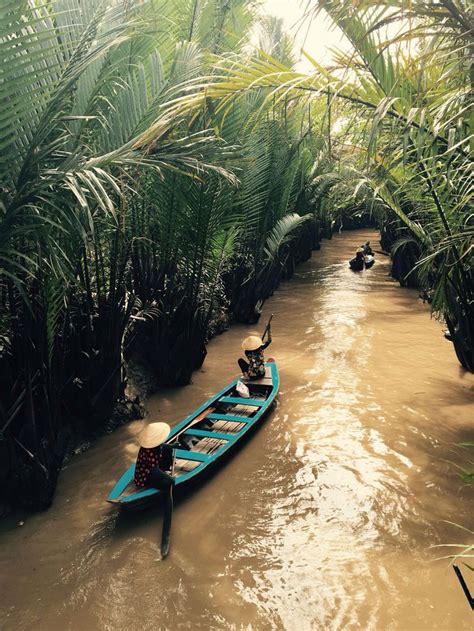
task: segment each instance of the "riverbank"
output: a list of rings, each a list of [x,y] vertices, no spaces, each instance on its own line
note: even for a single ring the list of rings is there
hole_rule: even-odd
[[[160,510],[120,517],[104,500],[111,486],[137,452],[135,438],[145,422],[133,422],[98,440],[88,451],[71,459],[60,479],[55,502],[50,511],[30,517],[23,527],[2,531],[0,558],[2,620],[4,629],[67,629],[179,628],[338,629],[355,628],[404,630],[470,628],[472,614],[447,562],[432,562],[440,553],[429,546],[443,542],[464,542],[464,537],[444,521],[451,520],[472,528],[472,490],[463,486],[454,467],[446,461],[456,459],[455,444],[472,438],[473,377],[460,369],[450,345],[414,290],[402,289],[388,275],[389,259],[379,256],[373,270],[354,275],[346,265],[357,244],[377,236],[365,230],[337,235],[297,270],[291,283],[284,282],[265,306],[261,322],[274,312],[274,341],[270,349],[279,362],[282,384],[278,407],[248,444],[211,480],[175,508],[170,558],[159,563]],[[236,374],[241,337],[252,328],[236,325],[210,342],[204,367],[195,373],[191,386],[164,390],[148,400],[148,421],[160,419],[174,424]]]

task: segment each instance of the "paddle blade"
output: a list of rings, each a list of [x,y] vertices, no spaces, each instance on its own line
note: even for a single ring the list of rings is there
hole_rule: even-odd
[[[162,560],[166,558],[169,552],[170,536],[171,527],[173,510],[173,487],[171,486],[169,490],[169,493],[165,495],[164,502],[164,512],[162,532],[161,545],[161,554]]]

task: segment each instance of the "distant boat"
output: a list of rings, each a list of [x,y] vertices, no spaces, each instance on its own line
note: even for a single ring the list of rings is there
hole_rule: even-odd
[[[359,258],[355,257],[349,261],[350,268],[354,271],[361,271],[365,268],[366,269],[370,269],[374,265],[375,261],[374,256],[370,255],[366,255],[364,260],[363,258]]]
[[[183,448],[174,450],[174,461],[172,474],[175,479],[175,489],[177,490],[197,481],[225,459],[236,446],[243,442],[243,438],[259,425],[269,410],[277,395],[279,387],[279,375],[277,365],[274,359],[270,358],[265,365],[265,376],[257,380],[249,380],[235,379],[220,392],[197,409],[172,429],[166,442],[180,442]],[[139,488],[134,484],[135,464],[132,464],[117,482],[108,496],[107,501],[128,508],[141,508],[160,497],[161,492],[153,488]],[[248,389],[249,398],[238,393],[247,390],[242,387],[242,381]]]

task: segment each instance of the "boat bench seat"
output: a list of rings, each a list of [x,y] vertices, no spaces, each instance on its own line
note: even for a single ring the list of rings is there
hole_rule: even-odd
[[[228,397],[224,396],[219,399],[220,402],[225,403],[238,404],[256,407],[263,407],[266,403],[265,399],[260,400],[248,398],[238,397]]]
[[[190,428],[184,432],[183,436],[191,436],[220,439],[228,441],[232,439],[232,434],[209,430],[203,430],[195,428]]]

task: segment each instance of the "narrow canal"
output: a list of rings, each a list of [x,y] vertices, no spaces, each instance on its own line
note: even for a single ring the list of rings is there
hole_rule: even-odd
[[[388,259],[380,254],[373,269],[355,275],[346,266],[357,245],[369,238],[377,244],[376,233],[361,231],[334,236],[266,304],[262,322],[274,312],[272,353],[279,362],[282,383],[278,406],[258,432],[217,475],[175,507],[170,557],[163,563],[158,559],[162,517],[159,508],[120,517],[104,500],[114,481],[138,452],[134,439],[144,422],[133,423],[96,442],[88,451],[73,458],[61,476],[55,503],[48,512],[30,517],[22,527],[2,528],[0,556],[1,629],[70,630],[244,629],[331,630],[350,629],[406,631],[472,629],[473,616],[447,561],[433,561],[444,552],[429,547],[442,542],[463,542],[467,538],[444,519],[472,528],[472,489],[464,487],[451,461],[463,463],[455,444],[473,438],[473,377],[460,370],[451,346],[414,291],[402,289],[388,277]],[[176,422],[233,377],[245,327],[236,326],[210,343],[207,360],[191,386],[162,393],[149,400],[149,419]]]

